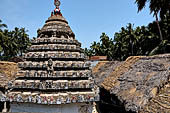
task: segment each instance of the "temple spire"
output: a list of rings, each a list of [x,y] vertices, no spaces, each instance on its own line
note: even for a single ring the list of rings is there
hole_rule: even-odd
[[[54,4],[56,7],[52,13],[51,11],[51,16],[58,15],[62,16],[61,12],[59,7],[61,3],[60,0],[54,0]]]

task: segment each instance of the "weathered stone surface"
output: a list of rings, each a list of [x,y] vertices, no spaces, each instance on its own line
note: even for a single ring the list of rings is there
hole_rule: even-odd
[[[0,64],[0,87],[3,87],[3,89],[6,85],[7,87],[7,85],[10,80],[14,80],[15,78],[16,72],[19,70],[16,63],[10,62],[5,62],[1,61]]]
[[[132,57],[128,58],[125,62],[115,68],[114,68],[112,72],[108,72],[109,74],[107,78],[102,82],[101,87],[103,87],[107,90],[112,94],[118,97],[118,98],[124,105],[127,111],[132,110],[130,111],[141,112],[155,112],[167,113],[170,111],[169,106],[170,108],[170,101],[169,88],[170,80],[169,82],[170,74],[170,54],[165,54],[163,55],[159,55],[148,57],[143,56],[139,57]],[[108,70],[104,70],[99,73],[107,73]]]
[[[48,18],[48,20],[47,20],[45,25],[43,27],[38,34],[46,34],[47,32],[51,32],[53,34],[57,33],[56,34],[60,33],[64,35],[75,36],[68,24],[68,23],[65,19],[64,17],[58,15],[54,15],[54,16]]]
[[[170,109],[170,83],[167,83],[164,87],[160,89],[158,95],[157,95],[148,102],[140,111],[142,113],[149,112],[153,112],[151,113],[156,112],[165,113],[169,113]]]
[[[117,66],[118,66],[122,63],[124,62],[112,61],[101,61],[93,68],[92,72],[95,79],[95,83],[99,86],[101,86],[101,84],[104,80],[106,78],[112,73],[110,72],[113,72]]]

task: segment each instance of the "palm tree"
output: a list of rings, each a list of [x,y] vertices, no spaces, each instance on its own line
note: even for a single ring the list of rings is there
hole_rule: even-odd
[[[135,30],[133,28],[134,24],[133,26],[130,22],[126,27],[126,32],[125,41],[128,42],[129,42],[129,50],[130,48],[129,52],[132,53],[129,55],[134,56],[135,54],[135,50],[136,52],[135,48],[136,42]]]
[[[21,28],[20,31],[19,36],[20,48],[19,49],[20,51],[20,55],[21,57],[26,50],[28,45],[29,47],[31,44],[29,37],[29,35],[25,32],[27,32],[29,31],[24,29],[26,28]]]
[[[101,37],[100,35],[100,39],[101,45],[100,46],[102,55],[107,56],[107,58],[111,60],[111,58],[112,56],[114,43],[113,43],[112,39],[109,38],[109,35],[108,37],[106,33],[102,33]]]
[[[128,43],[126,39],[128,34],[127,31],[127,29],[123,28],[125,27],[122,27],[120,32],[119,33],[115,33],[114,40],[114,44],[115,42],[114,47],[114,57],[118,60],[122,60],[120,61],[124,60],[129,56],[130,56],[131,51],[129,49],[129,40]]]
[[[31,44],[30,41],[28,34],[26,32],[28,31],[24,29],[26,28],[21,28],[21,29],[16,27],[14,30],[10,31],[6,30],[8,29],[4,29],[2,28],[7,28],[7,25],[6,24],[2,24],[2,22],[0,19],[0,59],[3,60],[8,60],[10,58],[14,57],[18,55],[22,56],[23,54],[26,50],[27,46],[29,46]]]
[[[135,3],[137,4],[138,8],[138,12],[142,10],[146,5],[147,2],[149,2],[150,13],[153,13],[153,15],[156,19],[157,24],[159,31],[161,41],[163,42],[163,38],[161,30],[159,23],[158,14],[160,13],[161,16],[165,11],[164,10],[166,5],[166,8],[168,3],[170,6],[170,0],[136,0]],[[168,8],[167,9],[168,11]]]
[[[3,40],[5,40],[5,36],[2,29],[5,28],[7,28],[7,25],[2,23],[2,20],[0,20],[0,58],[2,55],[3,50],[2,43],[3,45]]]
[[[3,28],[7,28],[7,25],[6,24],[2,24],[2,20],[0,20],[0,29]]]
[[[101,46],[99,42],[97,43],[95,40],[90,47],[92,50],[93,52],[94,50],[94,54],[97,55],[102,55],[101,48]]]
[[[5,37],[2,29],[5,28],[7,28],[7,25],[6,24],[2,24],[2,20],[0,20],[0,43],[1,45],[2,41]]]
[[[94,53],[91,49],[85,48],[84,51],[85,55],[89,57],[93,56],[94,54]]]

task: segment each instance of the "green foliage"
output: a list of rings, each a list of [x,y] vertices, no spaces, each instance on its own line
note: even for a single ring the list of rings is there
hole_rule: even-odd
[[[85,52],[88,56],[99,55],[105,55],[107,56],[109,60],[120,60],[120,61],[124,60],[128,57],[130,56],[145,55],[153,55],[157,54],[170,53],[170,4],[170,0],[135,0],[135,4],[136,3],[138,7],[138,11],[140,11],[145,7],[147,2],[149,2],[150,13],[151,12],[155,16],[156,20],[148,25],[149,26],[143,26],[134,28],[132,24],[129,23],[126,27],[122,27],[121,30],[114,35],[114,40],[111,39],[104,33],[103,32],[100,38],[100,42],[93,42],[89,49],[85,48]],[[158,19],[158,15],[159,13],[160,20]]]
[[[170,0],[135,0],[136,5],[137,3],[138,11],[140,11],[145,8],[147,2],[149,2],[150,13],[154,13],[154,17],[155,16],[158,14],[160,14],[160,17],[164,15],[166,15],[167,11],[170,10]]]
[[[0,32],[2,28],[7,28],[7,25],[6,24],[2,24],[2,20],[0,20]]]
[[[161,19],[162,20],[166,19],[163,17],[168,16],[166,15],[170,13],[170,0],[135,0],[135,4],[136,3],[138,8],[138,12],[142,10],[146,6],[146,2],[149,2],[149,7],[151,14],[152,12],[154,17],[155,15],[157,26],[158,28],[161,41],[162,44],[164,39],[164,38],[162,34],[162,27],[160,27],[159,19],[158,18],[158,14]]]
[[[98,55],[99,56],[107,56],[108,59],[111,60],[113,55],[114,44],[112,39],[110,39],[105,33],[101,33],[103,34],[100,36],[100,42],[98,42],[98,43],[94,41],[90,47],[90,49],[85,48],[85,54],[88,56]]]
[[[91,56],[96,55],[103,56],[107,56],[108,58],[108,60],[120,60],[120,61],[124,60],[128,57],[130,56],[145,55],[145,56],[150,55],[160,54],[165,53],[169,53],[170,51],[170,31],[170,19],[168,18],[167,20],[167,18],[161,21],[160,22],[160,26],[163,28],[162,31],[164,39],[162,42],[160,38],[159,37],[159,31],[157,27],[157,23],[155,22],[150,23],[148,26],[143,26],[134,28],[134,25],[129,23],[126,27],[122,27],[120,31],[115,33],[114,38],[114,40],[109,38],[105,33],[102,33],[101,37],[100,38],[100,42],[93,42],[89,49],[86,48],[85,51],[86,55]]]
[[[10,31],[9,31],[6,29],[3,28],[7,28],[6,24],[1,24],[2,21],[0,19],[0,60],[7,60],[13,57],[18,56],[22,56],[23,54],[24,51],[25,53],[27,46],[29,46],[31,44],[30,41],[28,34],[25,32],[28,32],[24,29],[26,28],[17,28],[17,26],[14,30]]]

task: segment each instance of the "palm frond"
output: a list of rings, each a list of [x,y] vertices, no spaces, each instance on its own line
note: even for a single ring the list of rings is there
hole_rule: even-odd
[[[136,0],[135,3],[136,3],[138,8],[138,12],[139,12],[145,7],[147,0]]]

